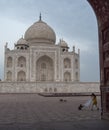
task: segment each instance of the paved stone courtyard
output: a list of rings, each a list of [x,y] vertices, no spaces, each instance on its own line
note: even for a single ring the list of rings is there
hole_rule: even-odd
[[[16,128],[18,130],[37,130],[35,129],[42,130],[46,130],[48,126],[47,125],[47,124],[50,125],[50,123],[59,123],[81,121],[87,121],[100,120],[100,111],[95,110],[93,111],[92,111],[88,109],[80,111],[77,109],[79,104],[84,102],[91,97],[86,96],[67,97],[46,97],[40,96],[36,94],[0,94],[0,130],[9,130],[7,129],[11,130]],[[100,98],[98,95],[97,99],[100,107]],[[62,98],[67,101],[65,102],[60,102],[60,99]],[[34,129],[31,128],[34,126]],[[55,129],[51,129],[49,130],[53,130]]]

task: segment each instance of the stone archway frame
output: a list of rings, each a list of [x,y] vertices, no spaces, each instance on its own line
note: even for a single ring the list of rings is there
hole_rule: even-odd
[[[92,7],[97,19],[98,24],[99,44],[99,48],[100,70],[100,82],[101,98],[101,105],[102,109],[101,116],[102,119],[108,119],[109,121],[109,80],[108,82],[109,78],[106,76],[108,76],[109,68],[109,59],[108,61],[109,55],[106,54],[109,53],[109,0],[87,0]]]
[[[45,55],[41,55],[36,61],[36,68],[38,69],[35,69],[39,71],[37,72],[36,73],[36,81],[54,81],[54,62],[53,58],[49,57],[51,56]],[[47,67],[42,73],[41,69],[42,70],[40,67],[40,62],[44,63],[48,66],[45,67]],[[45,80],[41,80],[41,76],[44,75],[45,75]],[[49,69],[47,68],[50,67]]]

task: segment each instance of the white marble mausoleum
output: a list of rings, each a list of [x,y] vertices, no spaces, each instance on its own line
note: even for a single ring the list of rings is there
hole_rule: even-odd
[[[56,36],[55,32],[48,24],[43,21],[42,22],[41,16],[40,16],[38,21],[36,22],[28,28],[24,35],[24,37],[20,38],[14,45],[14,49],[10,49],[7,42],[5,46],[4,73],[4,80],[0,81],[0,93],[84,93],[91,93],[93,92],[100,93],[99,84],[100,83],[94,82],[80,82],[80,49],[76,54],[75,47],[74,45],[71,50],[67,43],[67,42],[62,39],[61,38],[57,44],[56,41]]]
[[[39,19],[39,20],[29,27],[25,33],[24,38],[23,37],[18,40],[14,46],[14,49],[12,50],[9,49],[7,44],[6,43],[5,50],[5,67],[4,81],[22,81],[34,82],[39,81],[43,82],[47,81],[60,82],[79,81],[80,79],[80,68],[79,49],[77,54],[75,51],[75,47],[73,45],[72,51],[69,51],[69,47],[67,43],[67,42],[62,39],[56,44],[56,35],[54,31],[48,24],[41,20],[41,15]]]

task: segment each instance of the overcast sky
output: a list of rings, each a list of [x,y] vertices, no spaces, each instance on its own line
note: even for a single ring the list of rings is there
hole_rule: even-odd
[[[42,16],[42,20],[52,27],[56,34],[57,39],[57,43],[61,37],[62,38],[68,43],[68,44],[72,51],[72,47],[74,44],[76,48],[76,52],[80,48],[80,69],[81,81],[99,81],[99,64],[98,43],[98,34],[97,23],[95,15],[91,7],[87,1],[88,0],[35,0],[0,0],[0,78],[3,79],[4,67],[4,46],[6,42],[8,42],[8,46],[13,49],[14,47],[14,43],[16,43],[25,33],[29,26],[33,24],[35,22],[39,20],[39,15],[41,11]]]

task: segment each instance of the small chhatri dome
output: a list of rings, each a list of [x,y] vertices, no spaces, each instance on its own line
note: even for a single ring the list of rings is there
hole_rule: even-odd
[[[41,16],[40,14],[39,21],[35,22],[32,26],[29,27],[25,33],[25,40],[26,40],[31,43],[31,42],[36,43],[48,43],[55,44],[56,40],[56,36],[54,31],[51,27],[41,20]]]
[[[21,45],[26,44],[27,44],[27,42],[23,37],[21,38],[17,41],[17,45],[23,44]]]
[[[59,46],[64,47],[68,47],[68,44],[62,39],[61,38],[58,44]]]

